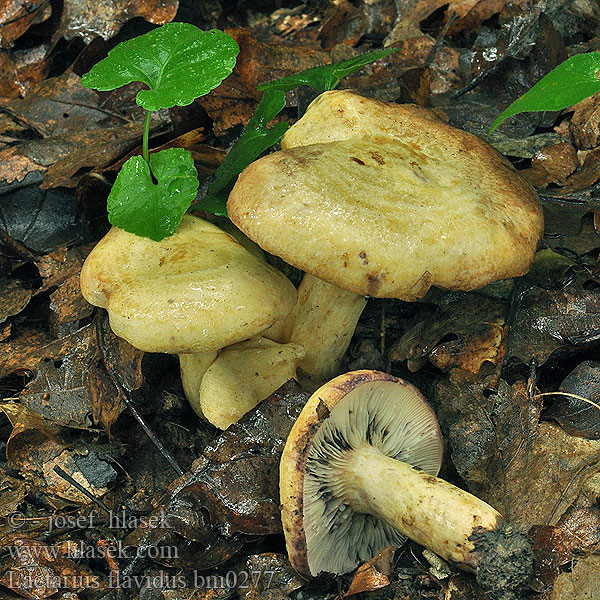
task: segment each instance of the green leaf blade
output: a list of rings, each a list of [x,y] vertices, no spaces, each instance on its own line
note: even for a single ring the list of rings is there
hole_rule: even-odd
[[[490,128],[490,134],[507,118],[523,112],[550,111],[560,110],[577,103],[599,91],[600,91],[600,52],[592,52],[573,56],[559,65],[539,81],[529,90],[510,105],[499,115]]]
[[[226,205],[227,199],[239,173],[262,154],[266,150],[280,140],[289,126],[288,122],[281,122],[268,129],[267,124],[285,107],[285,94],[279,90],[268,90],[263,96],[252,117],[239,137],[229,151],[224,160],[215,173],[215,177],[208,187],[206,196],[199,201],[197,207],[208,212],[221,216],[227,216]]]
[[[150,157],[150,165],[140,156],[131,157],[123,166],[116,179],[107,201],[110,223],[131,233],[159,241],[174,233],[186,211],[195,197],[199,184],[191,153],[181,148],[173,148],[154,153]],[[156,185],[152,179],[152,173],[157,181]]]
[[[193,25],[185,23],[169,23],[146,34],[121,43],[109,52],[108,56],[97,64],[86,74],[82,76],[82,86],[104,91],[112,90],[135,81],[143,82],[151,89],[139,91],[136,101],[141,107],[152,111],[175,106],[184,106],[218,86],[233,70],[239,49],[238,45],[232,37],[219,30],[203,31]]]
[[[289,91],[301,85],[307,85],[316,89],[321,92],[329,91],[335,88],[342,78],[358,70],[364,66],[399,50],[398,48],[384,49],[367,52],[352,59],[338,63],[314,67],[293,75],[262,84],[257,87],[258,90],[277,90],[285,92]]]

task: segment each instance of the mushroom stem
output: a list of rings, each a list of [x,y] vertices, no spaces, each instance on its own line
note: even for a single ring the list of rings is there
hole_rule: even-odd
[[[473,534],[496,530],[503,523],[500,513],[483,501],[469,493],[439,478],[426,473],[399,460],[386,456],[374,446],[366,445],[349,453],[341,474],[346,485],[344,499],[354,511],[376,515],[407,537],[467,570],[475,570],[482,558],[482,554],[473,538]]]
[[[298,289],[298,299],[294,309],[285,320],[279,341],[303,346],[306,352],[298,367],[302,385],[306,389],[314,389],[340,372],[344,355],[349,345],[357,324],[366,304],[364,297],[321,280],[307,273],[304,277]]]

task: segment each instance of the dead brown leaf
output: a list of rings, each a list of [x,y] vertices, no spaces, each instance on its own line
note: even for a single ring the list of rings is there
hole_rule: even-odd
[[[61,589],[69,589],[78,590],[97,587],[98,577],[94,575],[86,568],[78,565],[73,561],[60,555],[49,545],[41,541],[24,538],[17,538],[13,543],[15,557],[11,566],[0,578],[0,584],[16,592],[23,597],[35,600],[39,600],[54,595]]]
[[[61,186],[74,187],[80,178],[75,176],[80,169],[106,166],[112,163],[125,152],[138,143],[143,130],[143,123],[128,123],[122,126],[80,132],[72,135],[66,134],[51,137],[41,140],[34,140],[0,151],[0,179],[10,183],[23,180],[29,172],[40,171],[44,173],[44,181],[41,187],[46,188]]]
[[[62,37],[69,40],[80,35],[86,43],[90,43],[98,35],[106,39],[115,36],[126,22],[136,17],[141,17],[150,22],[159,25],[172,21],[176,14],[179,4],[178,0],[98,0],[91,2],[84,0],[71,0],[65,4],[62,12],[60,28],[55,35],[56,40]]]
[[[50,17],[52,10],[49,2],[33,2],[30,0],[6,0],[0,4],[0,46],[3,48],[10,48],[15,40],[25,33],[31,25],[43,22]]]
[[[558,578],[551,594],[550,600],[600,600],[600,556],[596,555],[590,555],[584,557],[577,562],[571,572],[561,573]]]
[[[502,347],[505,336],[504,321],[504,307],[503,302],[474,293],[468,294],[455,293],[446,295],[434,315],[423,315],[407,329],[400,339],[390,349],[390,360],[395,361],[407,360],[407,367],[413,371],[420,369],[428,359],[439,368],[446,371],[455,368],[459,368],[477,374],[484,363],[497,364],[503,359]]]
[[[495,507],[509,520],[527,530],[534,525],[556,525],[562,515],[575,500],[587,479],[600,471],[600,442],[571,436],[554,424],[538,421],[542,399],[528,396],[526,382],[518,382],[511,387],[501,380],[496,393],[484,394],[486,383],[458,371],[453,371],[448,382],[440,382],[437,386],[436,396],[440,405],[439,416],[442,427],[448,431],[453,463],[473,493]]]
[[[573,107],[574,113],[570,121],[570,129],[576,144],[579,149],[591,149],[596,147],[600,140],[600,93],[596,93],[580,102]]]
[[[530,169],[522,170],[521,173],[535,186],[541,188],[545,188],[551,183],[555,183],[560,185],[564,184],[568,176],[572,174],[576,169],[578,165],[576,148],[568,143],[564,142],[546,147],[538,151],[533,155]]]
[[[278,484],[279,459],[291,427],[307,398],[295,381],[290,380],[236,423],[231,426],[206,448],[202,459],[196,466],[194,471],[181,479],[171,491],[171,498],[177,499],[178,495],[194,497],[210,515],[210,521],[216,525],[223,535],[230,536],[236,532],[259,534],[280,533],[281,529]]]
[[[228,77],[216,88],[206,95],[197,100],[206,111],[213,121],[213,131],[216,136],[221,136],[236,125],[246,125],[253,114],[256,106],[256,99],[246,87],[238,74],[234,72]]]
[[[561,528],[545,525],[535,525],[529,530],[528,534],[532,541],[535,560],[534,580],[531,585],[532,589],[537,592],[547,592],[551,590],[557,577],[560,573],[563,565],[570,563],[573,559],[573,550],[579,547],[578,540],[570,533]]]
[[[328,53],[324,51],[303,46],[289,47],[258,42],[250,34],[246,29],[226,29],[226,32],[234,38],[240,47],[240,51],[236,65],[236,71],[246,88],[258,100],[261,94],[255,88],[262,83],[290,75],[305,69],[330,63],[331,59]]]
[[[85,429],[91,426],[92,401],[85,384],[86,374],[97,353],[95,331],[91,328],[85,328],[80,331],[77,341],[70,352],[64,354],[58,359],[43,358],[37,368],[33,379],[20,394],[19,398],[22,403],[37,414],[63,426]]]
[[[294,570],[285,554],[269,553],[248,556],[245,565],[245,570],[250,576],[246,582],[238,581],[238,592],[241,600],[278,600],[289,597],[290,593],[302,586],[304,582]]]
[[[387,547],[371,559],[360,566],[353,578],[348,590],[344,595],[345,598],[359,593],[370,592],[380,589],[389,585],[392,572],[392,562],[394,551],[392,547]]]
[[[105,125],[118,126],[126,121],[123,116],[100,107],[100,97],[97,91],[82,87],[80,77],[68,70],[62,76],[49,78],[30,88],[25,97],[0,101],[0,107],[14,117],[24,122],[44,137],[66,134],[72,135],[77,132],[89,129],[95,129],[99,123],[104,121]]]
[[[398,41],[421,34],[419,24],[441,7],[448,4],[446,15],[454,13],[461,19],[467,15],[473,8],[479,4],[480,0],[452,0],[449,2],[446,0],[407,0],[398,5],[398,11],[396,17],[396,25],[389,34],[386,40],[386,45],[393,44]],[[496,7],[495,2],[481,12],[481,16],[487,15],[491,10],[495,11]],[[477,14],[473,13],[471,19]]]
[[[49,71],[50,65],[49,54],[50,48],[46,44],[34,48],[16,51],[9,53],[5,51],[0,51],[0,97],[13,98],[26,94],[29,89],[44,79]]]
[[[600,177],[600,148],[596,148],[588,153],[580,170],[568,178],[562,190],[565,193],[576,191],[592,186]]]
[[[32,291],[24,286],[22,282],[14,278],[0,278],[0,323],[2,323],[9,317],[17,314],[23,310],[27,305],[32,295]]]

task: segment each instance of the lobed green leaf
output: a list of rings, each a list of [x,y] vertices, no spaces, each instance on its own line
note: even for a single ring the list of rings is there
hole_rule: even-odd
[[[293,75],[262,84],[257,87],[258,90],[278,90],[286,92],[302,85],[307,85],[316,89],[321,92],[331,90],[335,88],[343,77],[358,70],[369,63],[376,61],[400,49],[392,48],[367,52],[352,59],[338,63],[315,67],[305,70]]]
[[[184,23],[168,23],[143,35],[121,43],[108,53],[107,57],[95,65],[82,79],[82,86],[103,91],[112,90],[135,81],[144,82],[150,89],[138,92],[136,102],[144,108],[151,111],[177,106],[184,106],[218,86],[233,70],[239,50],[238,45],[232,37],[219,30],[203,31],[193,25]]]
[[[523,112],[548,111],[561,110],[582,100],[600,91],[600,52],[592,52],[573,56],[560,64],[502,112],[492,125],[490,129],[490,134],[507,118]]]
[[[107,205],[111,224],[132,233],[158,241],[172,234],[180,223],[182,217],[195,197],[199,183],[191,152],[180,148],[172,148],[151,154],[149,164],[140,156],[134,156],[125,163],[119,173],[108,197]],[[153,183],[152,174],[157,182]]]

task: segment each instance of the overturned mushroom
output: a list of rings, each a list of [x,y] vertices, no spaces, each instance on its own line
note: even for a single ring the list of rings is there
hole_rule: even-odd
[[[317,390],[307,402],[290,433],[280,462],[280,484],[283,524],[290,561],[299,573],[306,577],[315,576],[322,572],[345,573],[390,545],[398,545],[407,536],[463,569],[475,572],[479,583],[500,598],[516,598],[532,574],[531,544],[526,536],[506,525],[498,512],[483,501],[437,477],[442,455],[441,435],[434,413],[415,387],[390,375],[375,371],[357,371],[337,377]]]
[[[323,281],[362,296],[390,297],[411,301],[422,298],[432,285],[451,290],[472,290],[503,278],[520,276],[528,270],[543,230],[543,214],[535,191],[500,154],[480,138],[442,123],[433,113],[420,107],[377,102],[343,90],[323,93],[309,107],[305,115],[283,136],[282,150],[259,159],[243,171],[228,199],[228,213],[233,222],[262,248]],[[325,308],[345,306],[347,292]],[[311,359],[309,347],[305,363]]]
[[[112,330],[140,350],[180,354],[184,388],[194,408],[198,408],[194,396],[205,372],[215,359],[218,350],[257,335],[283,319],[295,306],[296,292],[292,284],[278,271],[251,253],[221,229],[199,218],[187,214],[174,235],[157,242],[114,228],[101,240],[87,258],[81,273],[81,287],[83,295],[90,303],[107,309]]]

